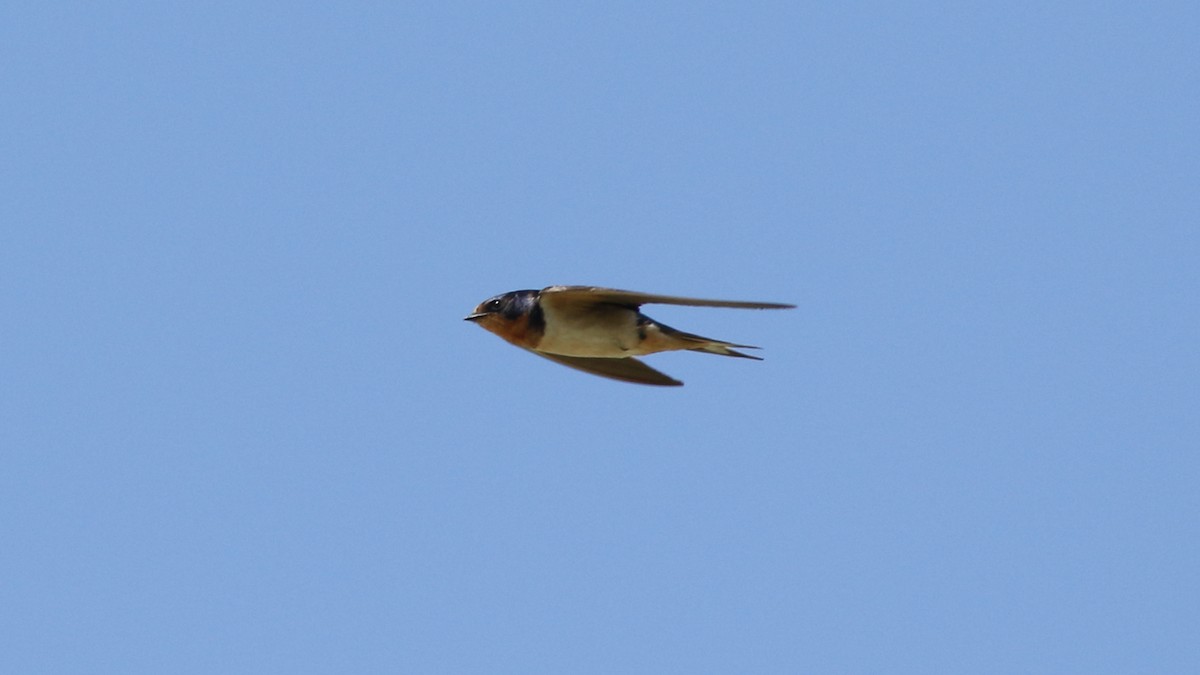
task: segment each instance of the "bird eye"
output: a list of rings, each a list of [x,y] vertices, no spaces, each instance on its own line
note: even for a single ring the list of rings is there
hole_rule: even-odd
[[[493,299],[488,301],[485,305],[485,309],[489,311],[495,311],[500,309],[501,305],[501,301],[498,299]]]

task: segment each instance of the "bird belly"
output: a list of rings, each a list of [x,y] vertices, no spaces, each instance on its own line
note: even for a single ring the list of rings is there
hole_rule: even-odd
[[[536,350],[566,356],[613,358],[620,358],[637,355],[640,341],[636,312],[623,308],[593,307],[586,311],[567,312],[542,306],[545,313],[545,328]]]

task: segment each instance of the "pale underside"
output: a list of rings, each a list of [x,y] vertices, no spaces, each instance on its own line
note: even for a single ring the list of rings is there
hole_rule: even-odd
[[[608,304],[561,303],[542,303],[545,320],[545,328],[537,347],[538,351],[568,356],[618,358],[652,353],[639,334],[638,324],[638,312],[621,306]]]

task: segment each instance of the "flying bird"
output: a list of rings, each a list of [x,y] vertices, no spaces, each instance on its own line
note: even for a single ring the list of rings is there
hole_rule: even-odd
[[[561,364],[593,374],[626,382],[665,386],[678,386],[684,384],[633,357],[666,351],[685,350],[759,360],[763,359],[734,350],[758,347],[717,340],[677,330],[654,320],[638,311],[643,304],[657,304],[754,309],[789,309],[795,305],[776,303],[696,299],[586,286],[552,286],[539,290],[518,290],[495,296],[479,304],[465,320],[474,322],[510,343]]]

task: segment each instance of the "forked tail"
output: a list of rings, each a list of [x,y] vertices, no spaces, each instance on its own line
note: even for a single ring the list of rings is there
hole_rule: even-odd
[[[657,325],[665,336],[684,343],[696,345],[692,346],[681,345],[682,349],[706,353],[757,360],[764,360],[760,357],[754,356],[736,351],[735,348],[761,349],[755,346],[721,341],[677,330],[662,324]]]

